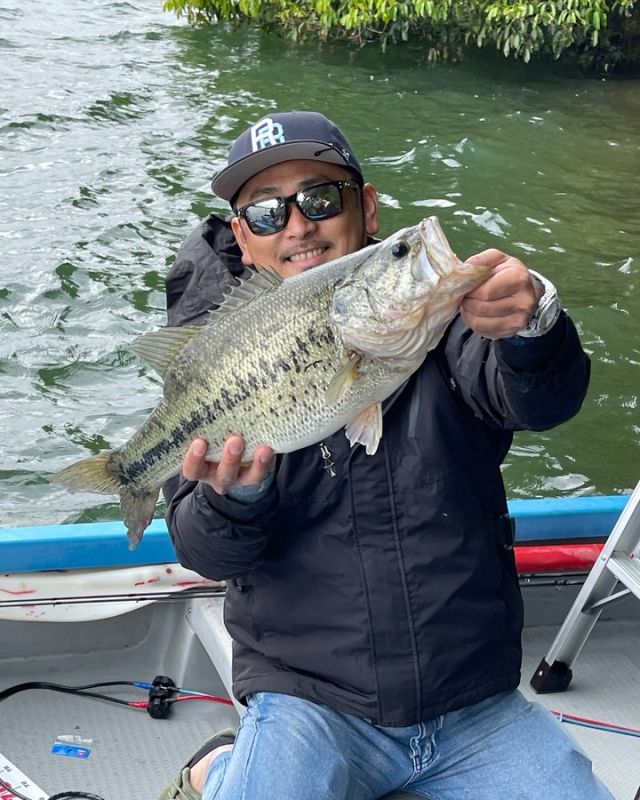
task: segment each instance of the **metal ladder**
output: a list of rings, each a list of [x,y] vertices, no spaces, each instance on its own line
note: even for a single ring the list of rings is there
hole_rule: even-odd
[[[629,556],[640,543],[640,480],[631,495],[583,586],[549,650],[536,669],[530,681],[531,686],[538,694],[562,691],[568,687],[573,675],[571,668],[603,610],[606,606],[632,593],[640,600],[640,559]],[[623,588],[615,591],[619,583]]]

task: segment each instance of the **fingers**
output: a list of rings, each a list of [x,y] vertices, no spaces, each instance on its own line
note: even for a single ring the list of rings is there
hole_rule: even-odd
[[[208,447],[206,442],[202,439],[197,439],[192,442],[186,455],[183,461],[183,474],[186,479],[192,481],[204,480],[208,477],[209,465],[205,459]]]
[[[187,480],[207,482],[218,494],[225,494],[232,488],[236,486],[260,485],[268,473],[275,468],[275,454],[271,448],[264,446],[257,447],[252,461],[243,464],[243,456],[245,448],[244,440],[239,435],[232,435],[225,442],[219,462],[206,462],[207,444],[202,438],[193,441],[183,461],[183,474]]]
[[[500,267],[505,261],[512,260],[517,260],[494,248],[490,248],[477,254],[475,254],[466,259],[466,263],[485,265],[494,268]]]
[[[232,435],[224,443],[222,454],[211,482],[211,484],[217,493],[224,494],[237,483],[239,474],[241,469],[241,461],[244,450],[244,441],[241,436]]]
[[[463,299],[461,306],[461,313],[466,323],[477,333],[491,339],[510,337],[526,326],[536,307],[538,297],[532,276],[522,262],[497,250],[487,250],[468,259],[472,263],[484,263],[493,267],[493,273],[490,278]]]
[[[217,467],[215,478],[212,483],[214,489],[221,494],[236,486],[259,485],[274,467],[275,457],[272,449],[264,446],[257,447],[252,461],[243,463],[245,444],[241,436],[229,436],[224,445],[222,455]]]
[[[275,467],[275,456],[274,451],[270,448],[265,446],[261,446],[256,449],[252,462],[244,468],[240,477],[242,485],[260,485],[269,473],[273,471]]]

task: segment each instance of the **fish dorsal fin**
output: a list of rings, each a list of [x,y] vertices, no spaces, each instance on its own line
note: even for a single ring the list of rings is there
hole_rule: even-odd
[[[132,349],[164,378],[177,356],[189,342],[204,329],[200,326],[184,326],[182,327],[166,327],[143,335],[134,341]],[[272,271],[264,269],[239,282],[224,297],[219,307],[211,312],[210,323],[215,321],[220,316],[235,312],[257,298],[278,288],[284,280]]]
[[[348,424],[345,429],[345,433],[351,445],[359,444],[364,445],[367,455],[373,455],[377,450],[380,439],[382,435],[383,421],[381,405],[379,402],[363,408],[358,414],[357,417]]]
[[[163,378],[176,357],[194,336],[202,332],[203,328],[199,326],[185,326],[183,327],[166,327],[143,335],[134,340],[132,347],[133,351],[160,374]]]
[[[270,269],[263,268],[253,273],[248,278],[241,279],[239,283],[231,287],[230,291],[224,296],[219,307],[211,312],[210,321],[213,321],[221,315],[233,313],[260,297],[273,291],[281,286],[284,279]]]

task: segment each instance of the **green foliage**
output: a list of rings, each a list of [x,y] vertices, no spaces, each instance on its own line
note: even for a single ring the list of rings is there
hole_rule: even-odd
[[[618,66],[638,66],[640,62],[640,2],[636,0],[546,0],[542,2],[519,2],[515,0],[412,0],[408,3],[392,0],[232,0],[165,0],[164,8],[186,17],[191,24],[208,24],[229,21],[237,23],[250,22],[297,40],[313,36],[322,39],[348,39],[360,44],[377,39],[384,49],[389,42],[399,42],[418,37],[424,41],[430,60],[460,58],[466,46],[495,46],[507,57],[514,57],[528,62],[534,54],[576,58],[585,66],[606,72]]]
[[[543,2],[504,2],[486,3],[486,11],[483,23],[477,32],[477,42],[480,47],[486,41],[493,41],[506,57],[512,54],[528,62],[534,52],[550,53],[556,59],[568,50],[584,62],[604,70],[625,60],[626,54],[618,40],[626,35],[632,37],[634,29],[636,38],[640,30],[640,17],[634,0],[558,0]]]

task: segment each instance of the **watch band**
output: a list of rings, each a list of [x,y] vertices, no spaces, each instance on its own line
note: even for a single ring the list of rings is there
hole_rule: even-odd
[[[555,287],[551,281],[533,270],[529,270],[530,274],[542,284],[544,291],[538,302],[537,308],[526,326],[522,329],[516,332],[515,336],[522,338],[535,338],[543,335],[551,329],[558,319],[562,310],[560,301]]]

